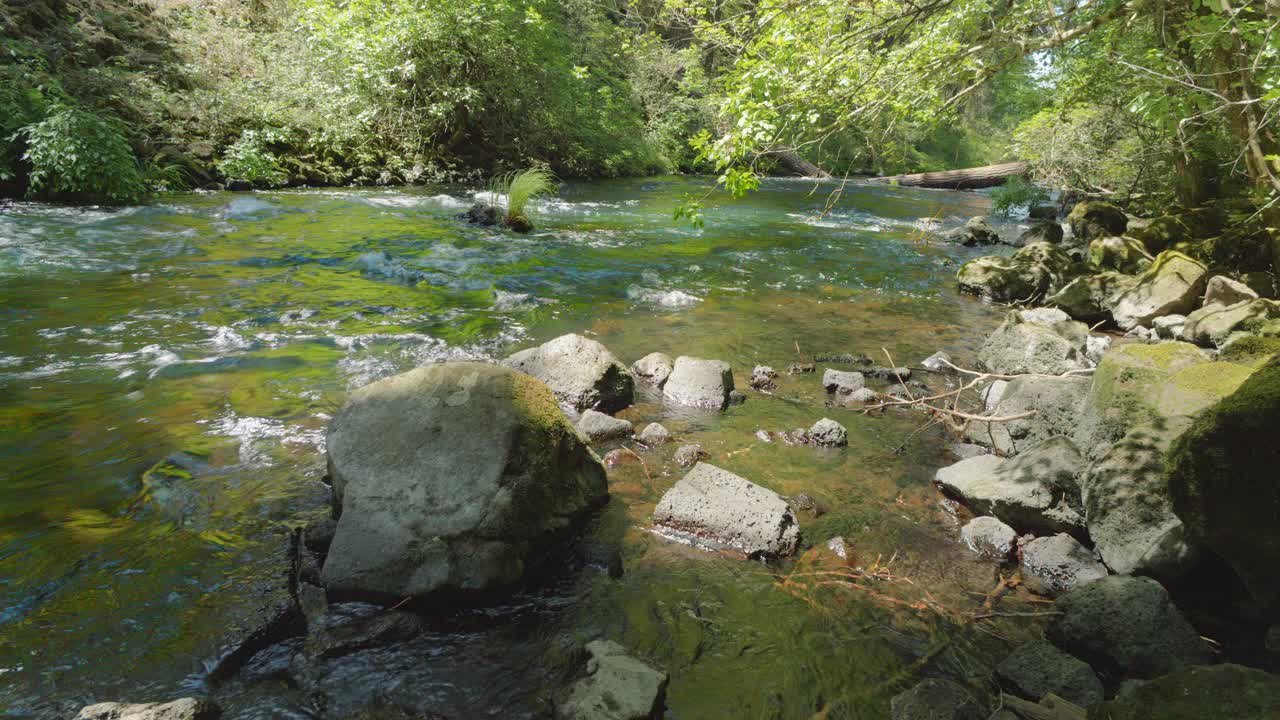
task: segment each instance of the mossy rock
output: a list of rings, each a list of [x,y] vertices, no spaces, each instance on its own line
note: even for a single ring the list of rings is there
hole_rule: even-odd
[[[1224,212],[1217,208],[1202,208],[1186,212],[1158,217],[1139,227],[1130,227],[1127,231],[1128,235],[1142,243],[1149,253],[1158,253],[1177,243],[1186,242],[1208,237],[1221,231],[1226,219]]]
[[[1046,242],[1035,242],[1019,250],[1012,257],[984,256],[964,264],[957,273],[958,285],[962,291],[980,294],[993,300],[1003,302],[1024,300],[1042,295],[1065,283],[1069,278],[1072,265],[1070,258],[1061,250]]]
[[[1090,708],[1089,717],[1111,720],[1207,720],[1214,718],[1237,720],[1273,720],[1280,716],[1280,676],[1235,664],[1192,666],[1144,683],[1109,701]]]
[[[1237,389],[1195,420],[1193,426],[1177,440],[1167,457],[1170,492],[1176,512],[1193,536],[1209,547],[1234,568],[1256,600],[1271,607],[1280,607],[1280,521],[1280,442],[1280,355],[1249,376]]]
[[[1129,237],[1110,236],[1093,240],[1088,247],[1088,263],[1094,270],[1113,270],[1121,273],[1130,274],[1141,272],[1151,265],[1153,259],[1147,252],[1145,246],[1139,241]]]
[[[1109,318],[1109,298],[1119,294],[1130,288],[1136,281],[1136,277],[1116,272],[1104,272],[1076,277],[1055,293],[1045,299],[1045,305],[1061,309],[1077,320],[1092,323]]]
[[[1132,428],[1145,423],[1167,423],[1178,418],[1190,418],[1236,390],[1251,373],[1250,367],[1228,362],[1210,361],[1208,354],[1192,345],[1180,342],[1164,342],[1155,344],[1134,343],[1123,345],[1108,352],[1097,367],[1076,431],[1077,444],[1096,460]]]
[[[1099,237],[1116,236],[1124,233],[1128,224],[1127,216],[1116,205],[1103,201],[1086,201],[1077,204],[1068,216],[1067,220],[1077,241],[1081,243],[1088,243]]]

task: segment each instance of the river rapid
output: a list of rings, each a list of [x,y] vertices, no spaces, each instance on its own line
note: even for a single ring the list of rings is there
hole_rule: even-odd
[[[671,544],[645,530],[653,506],[683,472],[671,461],[674,442],[610,472],[611,501],[591,527],[592,541],[620,547],[626,570],[620,579],[585,568],[556,573],[497,606],[442,612],[412,641],[296,668],[297,640],[269,649],[238,677],[215,686],[205,676],[223,629],[252,603],[255,584],[278,573],[280,529],[305,522],[324,501],[324,429],[351,389],[422,364],[450,359],[497,358],[572,331],[597,339],[628,364],[652,351],[728,360],[741,390],[757,363],[778,368],[822,353],[866,353],[882,364],[914,365],[939,348],[966,362],[1002,312],[956,292],[954,270],[978,251],[924,240],[931,221],[951,225],[990,210],[986,195],[857,185],[775,179],[742,201],[711,195],[702,229],[671,219],[687,193],[705,193],[711,183],[692,177],[564,184],[556,197],[535,204],[537,230],[527,236],[467,226],[454,217],[474,200],[468,188],[345,189],[170,195],[145,206],[107,210],[17,203],[0,212],[0,718],[61,718],[96,700],[148,701],[211,693],[232,718],[342,718],[376,701],[465,718],[539,718],[559,660],[580,642],[606,637],[671,674],[667,718],[886,718],[889,697],[922,672],[979,682],[1017,639],[1037,632],[1034,622],[1014,619],[976,626],[961,620],[997,582],[996,568],[960,545],[958,519],[929,483],[935,469],[949,461],[944,433],[916,411],[875,414],[825,406],[819,375],[784,374],[772,396],[755,393],[723,414],[681,412],[648,398],[620,414],[638,424],[661,420],[681,441],[702,443],[714,463],[785,495],[810,494],[827,512],[800,516],[806,555],[773,567]],[[845,537],[857,567],[882,569],[884,582],[841,588],[810,572],[828,539]],[[196,461],[198,494],[169,503],[142,482],[148,468],[176,452]],[[760,440],[755,431],[805,428],[825,415],[849,428],[849,447],[832,451]],[[938,389],[945,378],[920,376]]]

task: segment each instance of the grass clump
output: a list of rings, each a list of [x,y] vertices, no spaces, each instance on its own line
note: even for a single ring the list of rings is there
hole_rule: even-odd
[[[506,226],[518,232],[527,232],[533,228],[528,213],[528,203],[533,198],[551,194],[555,189],[555,178],[546,167],[536,167],[520,171],[508,173],[497,177],[491,182],[490,191],[495,196],[505,196],[506,200],[503,221]]]

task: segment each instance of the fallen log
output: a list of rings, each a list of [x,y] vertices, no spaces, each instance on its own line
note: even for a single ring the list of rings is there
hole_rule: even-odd
[[[1016,161],[981,167],[933,172],[869,178],[868,182],[888,183],[902,186],[960,190],[978,189],[1003,185],[1009,178],[1027,174],[1029,170],[1028,162]]]
[[[790,150],[778,150],[766,153],[766,156],[776,161],[779,167],[795,175],[808,178],[819,178],[826,179],[832,177],[829,173],[803,158],[795,152]]]

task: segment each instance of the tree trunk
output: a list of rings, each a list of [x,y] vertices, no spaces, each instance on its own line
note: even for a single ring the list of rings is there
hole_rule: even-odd
[[[871,178],[870,182],[890,183],[903,186],[961,190],[986,188],[1002,185],[1011,177],[1026,175],[1030,169],[1028,163],[1021,161],[1017,161],[980,167],[945,171]]]
[[[795,175],[810,178],[830,178],[831,174],[806,160],[793,151],[789,150],[779,150],[767,153],[767,156],[775,160],[780,167]]]

